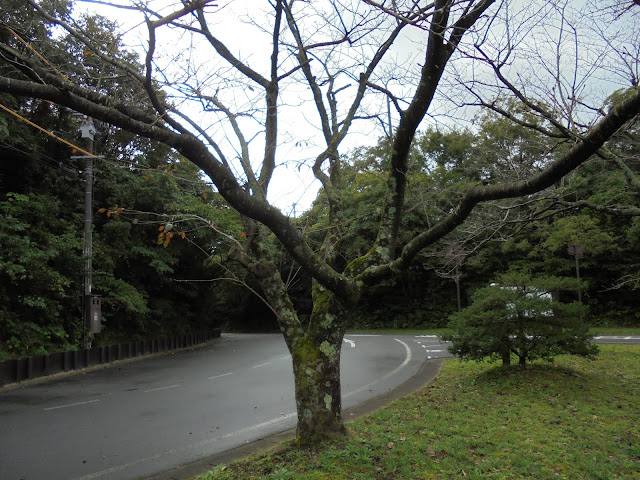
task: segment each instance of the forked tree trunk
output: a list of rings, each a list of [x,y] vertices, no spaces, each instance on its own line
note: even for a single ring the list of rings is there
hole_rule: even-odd
[[[281,329],[292,357],[295,380],[295,395],[298,415],[297,442],[300,447],[312,449],[316,449],[321,445],[346,433],[343,423],[341,407],[340,357],[345,325],[342,305],[335,295],[315,282],[312,287],[313,303],[313,310],[307,326],[301,323],[283,282],[274,263],[269,260],[255,262],[241,251],[234,251],[233,256],[241,263],[249,268],[260,280],[263,292],[273,310],[277,314]],[[254,240],[254,250],[261,259],[268,256],[261,249],[260,240],[257,236]]]

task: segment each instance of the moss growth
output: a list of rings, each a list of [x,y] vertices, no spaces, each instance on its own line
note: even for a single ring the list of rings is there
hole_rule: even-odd
[[[378,252],[373,248],[362,256],[355,259],[350,262],[345,269],[345,273],[350,276],[355,277],[363,273],[373,262],[378,254]]]
[[[326,357],[330,357],[336,354],[336,347],[332,345],[327,341],[326,340],[322,342],[320,346],[320,350]]]

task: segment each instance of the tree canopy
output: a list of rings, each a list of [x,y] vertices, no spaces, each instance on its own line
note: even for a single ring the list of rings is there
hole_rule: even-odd
[[[492,0],[437,0],[433,3],[357,1],[311,2],[278,0],[260,6],[225,8],[210,0],[182,2],[166,8],[153,2],[128,7],[105,1],[137,18],[146,31],[139,58],[122,48],[119,34],[104,39],[93,34],[93,24],[73,14],[67,2],[26,0],[4,11],[5,29],[0,47],[0,91],[26,102],[40,101],[57,109],[76,111],[172,150],[204,171],[227,206],[242,216],[243,229],[239,236],[227,235],[230,256],[256,278],[291,351],[296,384],[299,444],[312,447],[343,432],[339,375],[340,349],[350,310],[365,298],[371,286],[410,269],[426,250],[444,246],[450,235],[491,230],[482,222],[498,218],[495,213],[506,207],[510,216],[533,196],[560,183],[596,156],[610,160],[610,141],[634,126],[639,112],[637,8],[630,2],[496,2]],[[390,135],[389,159],[383,163],[382,205],[376,215],[375,235],[343,258],[340,253],[345,234],[345,141],[361,127],[374,136],[380,123]],[[411,147],[420,126],[429,118],[463,122],[479,111],[502,115],[502,126],[488,132],[484,148],[465,158],[464,137],[442,167],[465,164],[463,176],[451,176],[451,168],[440,171],[449,193],[443,199],[438,184],[411,183]],[[326,227],[320,240],[268,201],[290,155],[301,157],[320,184],[328,206]],[[278,268],[282,250],[312,278],[310,317],[301,318],[288,292],[289,284]],[[433,210],[406,232],[402,227],[415,212],[407,201],[416,194],[430,197]],[[76,61],[70,61],[60,35],[77,44]],[[115,96],[102,83],[110,78],[126,88]],[[616,165],[628,174],[627,159],[617,156]],[[573,206],[593,199],[569,198]],[[235,21],[231,35],[223,28]],[[303,133],[306,122],[314,133]],[[435,156],[428,168],[438,168]],[[33,28],[46,29],[35,36]]]

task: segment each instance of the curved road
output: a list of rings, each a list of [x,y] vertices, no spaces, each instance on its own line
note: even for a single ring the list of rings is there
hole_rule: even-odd
[[[226,334],[206,348],[167,355],[46,380],[44,382],[0,390],[0,478],[4,480],[55,480],[130,479],[148,476],[177,467],[294,426],[296,421],[291,358],[280,334]],[[413,377],[428,358],[449,357],[448,349],[435,336],[383,335],[346,335],[342,350],[343,407],[347,408],[384,393]]]
[[[146,477],[178,467],[295,426],[296,419],[291,360],[281,335],[257,334],[226,334],[205,348],[190,350],[84,372],[46,379],[41,382],[0,389],[0,480],[119,480]],[[343,408],[348,408],[385,393],[414,376],[426,360],[451,356],[446,345],[432,335],[359,335],[347,334],[342,349]],[[601,336],[593,338],[596,343],[640,343],[640,336]]]

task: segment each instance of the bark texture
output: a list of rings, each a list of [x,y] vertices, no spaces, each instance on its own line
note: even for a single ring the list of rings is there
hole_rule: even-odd
[[[314,450],[323,444],[345,434],[342,413],[341,397],[340,364],[341,349],[344,333],[344,323],[341,317],[342,308],[334,295],[317,284],[314,288],[314,305],[309,327],[303,335],[296,335],[290,342],[295,380],[295,393],[298,417],[297,434],[298,446]]]

